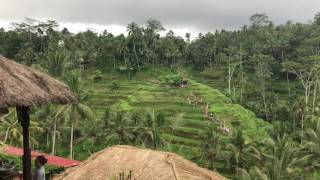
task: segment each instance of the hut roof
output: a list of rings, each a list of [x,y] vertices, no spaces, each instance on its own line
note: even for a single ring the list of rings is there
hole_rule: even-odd
[[[0,55],[0,109],[5,108],[19,106],[28,106],[39,105],[49,103],[63,104],[76,102],[76,98],[67,85],[53,78],[46,74],[33,69],[27,66],[19,64]]]
[[[124,173],[126,178],[132,171],[132,179],[147,180],[153,179],[162,180],[225,180],[226,178],[212,171],[199,167],[194,163],[185,159],[180,156],[173,153],[152,150],[133,147],[129,146],[118,145],[106,149],[94,154],[87,160],[78,166],[67,169],[64,173],[53,178],[56,180],[73,180],[102,179],[107,179],[118,178],[120,173]]]

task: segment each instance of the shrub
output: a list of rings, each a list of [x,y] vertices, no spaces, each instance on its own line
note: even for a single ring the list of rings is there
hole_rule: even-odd
[[[93,75],[93,80],[96,81],[101,80],[103,76],[101,71],[100,70],[96,70],[94,76]]]
[[[120,86],[118,82],[117,81],[114,81],[111,83],[111,87],[110,85],[111,91],[112,89],[115,93],[119,90]]]
[[[168,75],[166,76],[161,76],[160,75],[159,80],[162,84],[166,84],[172,86],[178,86],[182,85],[184,81],[186,81],[182,76],[178,75]]]

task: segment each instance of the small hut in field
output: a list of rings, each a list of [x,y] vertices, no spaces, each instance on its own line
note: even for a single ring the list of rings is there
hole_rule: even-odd
[[[178,155],[172,153],[153,150],[121,145],[117,145],[98,152],[93,155],[87,160],[78,166],[67,169],[64,173],[53,178],[56,180],[89,180],[111,179],[140,180],[225,180],[226,178],[212,171],[199,167],[194,163],[185,159]]]

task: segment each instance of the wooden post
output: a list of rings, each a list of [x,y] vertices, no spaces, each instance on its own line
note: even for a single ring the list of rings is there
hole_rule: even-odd
[[[30,122],[29,111],[29,107],[25,107],[21,106],[23,107],[18,107],[16,108],[19,122],[21,123],[23,130],[23,147],[24,151],[23,156],[23,179],[26,180],[31,180],[32,176],[31,175],[31,152],[29,142],[29,126]]]

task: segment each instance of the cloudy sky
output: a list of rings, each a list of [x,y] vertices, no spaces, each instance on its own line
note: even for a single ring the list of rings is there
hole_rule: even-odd
[[[187,32],[195,33],[213,31],[217,29],[235,29],[240,27],[241,25],[248,24],[248,19],[251,14],[264,12],[267,13],[273,22],[277,24],[284,23],[289,20],[296,22],[307,22],[311,20],[315,14],[320,11],[320,0],[0,0],[0,25],[8,27],[9,22],[20,21],[27,17],[41,20],[52,19],[67,27],[72,31],[86,30],[88,28],[92,28],[99,32],[106,28],[107,30],[117,34],[125,32],[127,23],[134,22],[142,24],[150,18],[160,20],[167,29],[172,29],[178,34],[182,35]]]

